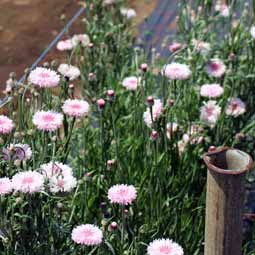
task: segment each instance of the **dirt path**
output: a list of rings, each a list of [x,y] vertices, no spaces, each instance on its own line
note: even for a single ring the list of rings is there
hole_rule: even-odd
[[[0,60],[0,88],[3,88],[9,73],[13,71],[17,73],[18,77],[22,74],[24,69],[32,64],[42,51],[54,37],[64,25],[64,22],[60,20],[60,15],[65,12],[67,19],[74,15],[79,7],[77,0],[1,0],[0,3]],[[53,59],[57,52],[53,51],[46,57],[49,59]],[[77,30],[78,24],[73,28]]]
[[[79,8],[78,4],[79,0],[1,0],[0,3],[0,59],[0,89],[5,88],[5,81],[7,80],[9,73],[13,71],[16,72],[18,77],[22,75],[25,68],[30,66],[54,37],[62,28],[67,20],[69,20]],[[150,15],[156,5],[157,0],[130,0],[129,4],[139,12],[135,21],[139,24],[143,21],[146,16]],[[46,59],[51,60],[59,56],[58,52],[54,49],[47,55]],[[82,32],[81,24],[78,22],[71,28],[72,32]],[[66,16],[66,21],[64,22],[60,20],[60,15],[64,13]]]

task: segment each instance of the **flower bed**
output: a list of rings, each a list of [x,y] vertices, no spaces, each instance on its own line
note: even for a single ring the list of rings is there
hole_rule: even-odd
[[[170,49],[172,53],[167,61],[153,55],[150,65],[142,48],[132,48],[131,22],[136,13],[118,2],[97,0],[87,3],[88,10],[84,20],[86,34],[75,35],[58,43],[57,48],[66,55],[66,62],[59,64],[53,61],[28,73],[26,82],[16,87],[15,75],[11,74],[5,93],[15,98],[4,108],[5,113],[0,116],[0,128],[2,157],[0,163],[0,191],[1,197],[0,222],[1,254],[123,254],[138,255],[142,254],[161,255],[203,254],[206,170],[201,158],[210,146],[230,145],[240,148],[253,154],[254,110],[253,85],[255,76],[253,67],[254,45],[253,31],[246,17],[247,5],[239,22],[232,24],[232,12],[240,6],[213,6],[206,1],[193,9],[185,3],[181,4],[178,25],[180,34]],[[251,247],[244,245],[246,255]]]

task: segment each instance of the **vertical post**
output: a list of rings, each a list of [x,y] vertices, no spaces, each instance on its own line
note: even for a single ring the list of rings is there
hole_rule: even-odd
[[[253,163],[251,157],[247,154],[238,150],[225,147],[224,148],[216,149],[205,154],[204,159],[208,169],[207,178],[206,214],[205,239],[205,255],[242,255],[242,218],[244,205],[245,177],[246,172],[252,168]]]

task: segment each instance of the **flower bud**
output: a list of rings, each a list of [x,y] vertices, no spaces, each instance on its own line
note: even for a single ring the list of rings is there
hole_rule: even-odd
[[[151,133],[150,137],[152,141],[156,141],[158,138],[158,132],[154,130],[151,132]]]
[[[110,102],[114,101],[115,97],[115,91],[111,89],[112,90],[108,90],[107,92],[107,96],[109,100],[110,101],[112,101]]]
[[[142,63],[140,67],[143,72],[146,72],[148,69],[148,64],[146,63]]]
[[[167,105],[170,107],[172,107],[174,105],[175,101],[172,99],[168,99],[167,101]]]
[[[49,63],[48,62],[44,62],[43,65],[44,66],[42,67],[49,68]]]
[[[105,100],[103,99],[98,99],[97,101],[97,105],[99,110],[103,110],[105,106]]]
[[[91,73],[88,74],[88,79],[91,81],[95,79],[95,74],[91,72]]]
[[[64,207],[63,203],[59,202],[58,201],[57,206],[60,210],[61,209]]]
[[[154,100],[153,96],[148,96],[146,101],[148,106],[151,107],[154,105]]]
[[[117,229],[118,227],[118,226],[117,222],[113,222],[115,221],[111,222],[112,223],[108,226],[108,230],[111,232]]]
[[[177,50],[181,49],[182,45],[179,43],[174,43],[169,46],[169,50],[172,52],[176,52]]]
[[[21,163],[21,160],[18,160],[18,159],[14,161],[14,165],[17,167],[20,167]]]
[[[214,146],[210,146],[209,148],[209,152],[215,151],[216,149],[216,147]]]
[[[69,86],[69,89],[74,89],[74,84],[69,84],[68,88]]]
[[[109,169],[111,169],[115,163],[115,161],[113,158],[112,160],[108,160],[107,163],[108,170]]]

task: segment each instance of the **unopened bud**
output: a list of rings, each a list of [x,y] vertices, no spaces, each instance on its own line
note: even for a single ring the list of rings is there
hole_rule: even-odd
[[[154,130],[151,132],[151,133],[150,137],[152,141],[156,141],[158,138],[158,132]]]
[[[140,67],[143,72],[146,72],[148,69],[148,64],[146,63],[142,63]]]
[[[148,96],[146,101],[148,106],[151,107],[154,105],[154,100],[153,96]]]
[[[103,110],[105,106],[105,100],[103,99],[98,99],[97,101],[97,105],[99,110]]]

